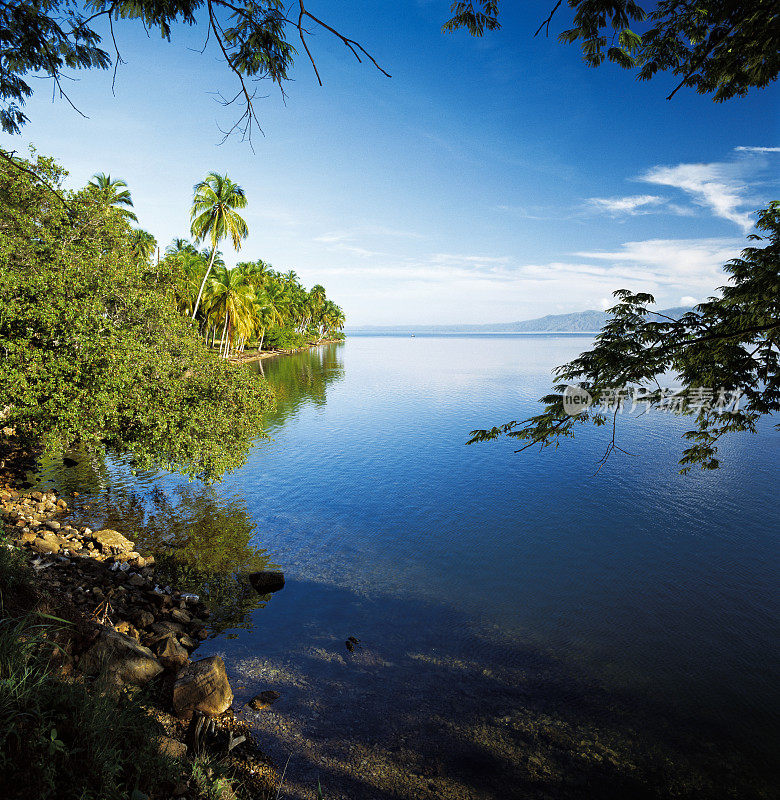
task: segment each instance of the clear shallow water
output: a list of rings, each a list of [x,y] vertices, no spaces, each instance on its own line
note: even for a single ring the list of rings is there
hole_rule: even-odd
[[[221,652],[231,666],[240,701],[265,688],[279,689],[283,697],[270,712],[249,713],[269,751],[283,761],[290,754],[289,796],[311,796],[318,776],[334,797],[452,797],[603,796],[655,780],[661,797],[681,787],[713,797],[730,782],[740,797],[752,795],[778,741],[778,507],[776,486],[780,436],[767,425],[762,437],[741,436],[722,445],[723,470],[680,477],[676,466],[686,422],[664,414],[619,419],[619,444],[636,457],[615,454],[596,475],[609,433],[587,428],[556,451],[515,453],[511,440],[464,447],[469,430],[531,415],[550,386],[550,370],[588,347],[587,336],[485,336],[351,337],[347,342],[260,364],[280,394],[279,411],[267,419],[271,441],[259,441],[244,467],[210,490],[190,488],[241,521],[241,534],[285,570],[289,584],[248,618],[208,642],[202,653]],[[184,483],[178,476],[132,476],[124,462],[67,471],[53,465],[41,476],[82,491],[87,514],[128,519],[124,495],[147,504],[154,486],[168,498]],[[351,655],[343,644],[350,634],[362,641]]]

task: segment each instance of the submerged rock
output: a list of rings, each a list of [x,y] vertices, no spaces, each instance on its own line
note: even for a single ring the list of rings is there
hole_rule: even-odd
[[[269,707],[281,697],[280,693],[273,690],[266,690],[252,698],[248,703],[250,707],[256,710],[262,710]]]
[[[284,574],[280,571],[263,570],[247,575],[251,585],[259,594],[267,594],[281,590],[285,584]]]
[[[223,713],[230,707],[233,700],[233,694],[227,677],[223,660],[217,655],[190,664],[179,673],[173,688],[173,708],[179,716],[186,716],[195,711],[199,711],[210,716],[217,716]]]

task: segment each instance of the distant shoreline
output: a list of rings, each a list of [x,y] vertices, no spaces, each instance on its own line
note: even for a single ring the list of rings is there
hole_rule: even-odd
[[[384,330],[358,329],[345,332],[347,336],[426,336],[524,336],[530,335],[535,336],[543,335],[547,336],[554,335],[590,336],[598,334],[599,330],[587,331],[481,331],[460,331],[400,330],[394,329]]]

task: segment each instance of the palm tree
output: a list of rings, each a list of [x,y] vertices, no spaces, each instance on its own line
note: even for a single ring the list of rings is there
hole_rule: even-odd
[[[96,173],[88,185],[96,190],[103,198],[108,205],[115,208],[127,219],[138,222],[136,215],[128,209],[133,208],[133,203],[127,183],[122,179],[111,179],[111,176],[103,173]]]
[[[248,228],[245,220],[233,210],[246,207],[247,199],[243,189],[226,177],[211,171],[204,180],[195,185],[193,203],[191,211],[191,232],[198,245],[207,238],[211,245],[211,259],[198,295],[193,312],[192,317],[196,316],[205,285],[211,271],[219,240],[230,237],[235,249],[239,251],[242,241],[248,234]]]
[[[253,288],[246,280],[244,275],[240,270],[218,267],[209,281],[204,301],[208,317],[213,320],[223,320],[222,343],[221,350],[226,358],[230,355],[231,346],[236,339],[239,346],[251,336],[256,326],[258,301]]]
[[[185,238],[174,238],[171,244],[166,249],[166,254],[175,255],[183,253],[188,253],[197,255],[197,250],[195,246]]]
[[[139,263],[143,262],[148,263],[151,259],[157,246],[157,242],[154,236],[150,233],[141,229],[133,229],[130,234],[131,249]]]

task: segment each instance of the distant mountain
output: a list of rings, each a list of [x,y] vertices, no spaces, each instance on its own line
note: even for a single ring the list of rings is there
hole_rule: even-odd
[[[346,333],[442,333],[597,333],[607,321],[607,315],[604,311],[589,310],[587,311],[556,315],[549,315],[535,319],[508,323],[500,323],[473,325],[415,325],[381,326],[365,326],[347,327]],[[676,307],[659,311],[668,317],[678,318],[692,309],[685,307]]]

